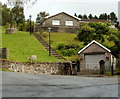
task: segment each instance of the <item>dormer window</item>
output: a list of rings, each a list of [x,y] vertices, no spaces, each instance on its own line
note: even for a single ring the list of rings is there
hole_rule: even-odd
[[[65,25],[68,26],[73,26],[73,21],[65,21]]]
[[[52,20],[52,25],[60,25],[60,20]]]

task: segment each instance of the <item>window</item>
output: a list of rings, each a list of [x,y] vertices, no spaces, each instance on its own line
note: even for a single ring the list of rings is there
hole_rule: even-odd
[[[60,25],[60,20],[52,20],[52,25]]]
[[[73,26],[73,21],[66,21],[65,24],[67,26]]]

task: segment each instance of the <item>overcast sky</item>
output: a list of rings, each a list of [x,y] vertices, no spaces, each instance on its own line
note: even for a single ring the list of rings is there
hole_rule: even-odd
[[[37,14],[42,11],[46,11],[47,12],[51,15],[53,15],[61,12],[65,12],[69,14],[74,16],[74,13],[81,14],[87,14],[87,15],[91,13],[91,14],[96,15],[98,15],[102,13],[107,13],[109,14],[111,12],[116,12],[114,13],[118,14],[118,1],[120,1],[120,0],[37,0],[37,1],[33,6],[29,4],[26,6],[25,7],[25,15],[26,19],[28,19],[30,14],[32,15],[32,20],[34,20],[35,21]],[[8,0],[0,0],[0,1],[4,3]]]

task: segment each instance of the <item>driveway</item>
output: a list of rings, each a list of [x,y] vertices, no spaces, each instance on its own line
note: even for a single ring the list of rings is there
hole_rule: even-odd
[[[44,75],[26,74],[11,72],[2,72],[2,93],[3,97],[118,97],[118,79],[117,77],[111,78],[93,77],[74,76],[69,76],[51,75]]]

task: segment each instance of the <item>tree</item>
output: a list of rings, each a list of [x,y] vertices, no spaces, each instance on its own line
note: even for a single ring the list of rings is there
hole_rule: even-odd
[[[93,18],[92,14],[89,14],[88,18],[90,19],[94,19]]]
[[[79,13],[78,18],[83,18],[81,14],[80,15]]]
[[[2,5],[2,25],[6,25],[8,22],[10,24],[12,20],[11,14],[9,13],[11,13],[10,8],[7,8],[7,5]]]
[[[108,17],[107,13],[104,13],[104,20],[107,20],[108,18]]]
[[[109,28],[106,23],[99,22],[95,23],[97,22],[91,22],[87,24],[89,25],[89,26],[95,29],[97,34],[104,34],[104,35],[108,34]]]
[[[86,44],[93,40],[104,42],[104,35],[108,35],[109,33],[109,28],[105,23],[99,22],[100,23],[93,22],[91,22],[86,25],[81,26],[77,36],[80,41],[85,42],[85,44]]]
[[[94,39],[94,35],[97,35],[95,33],[95,29],[91,27],[88,25],[83,25],[78,32],[77,38],[78,36],[79,41],[84,42],[85,45]]]
[[[40,23],[41,20],[50,15],[49,14],[48,12],[47,14],[44,10],[42,13],[41,11],[38,15],[37,13],[36,23]]]
[[[88,19],[88,18],[86,14],[84,14],[83,17],[84,19]]]
[[[24,27],[25,31],[30,31],[30,20],[29,19],[25,21],[25,29]],[[34,21],[31,21],[31,26],[33,32],[34,25]]]
[[[108,17],[107,13],[102,13],[104,14],[100,14],[99,19],[107,20],[108,18]]]
[[[110,20],[114,22],[117,22],[117,18],[118,19],[115,13],[113,12],[111,12],[110,15]]]
[[[37,14],[36,23],[40,23],[40,19],[41,19],[39,14]]]
[[[99,19],[96,15],[92,18],[95,19]]]
[[[27,4],[29,1],[33,6],[33,3],[34,5],[37,0],[6,0],[8,1],[8,5],[9,5],[13,8],[9,11],[11,11],[11,27],[13,23],[16,22],[18,26],[19,23],[21,27],[22,23],[23,23],[24,26],[25,23],[24,18],[25,20],[24,15],[24,8],[23,8],[25,4]],[[23,27],[23,26],[22,25],[22,27]]]
[[[74,16],[77,17],[77,14],[75,12]]]
[[[104,19],[104,18],[103,14],[100,14],[99,19]]]
[[[29,2],[33,5],[33,3],[34,5],[37,0],[6,0],[8,1],[8,5],[13,6],[22,6],[22,7]]]
[[[120,54],[120,31],[115,30],[115,29],[112,28],[109,30],[110,34],[109,36],[111,36],[107,39],[114,42],[114,46],[109,49],[111,49],[113,54],[120,58],[120,56],[117,54]]]
[[[110,15],[109,16],[108,14],[107,19],[110,20]]]
[[[18,6],[14,6],[16,7],[12,8],[11,12],[13,20],[17,25],[17,26],[25,21],[24,11],[23,7]]]

